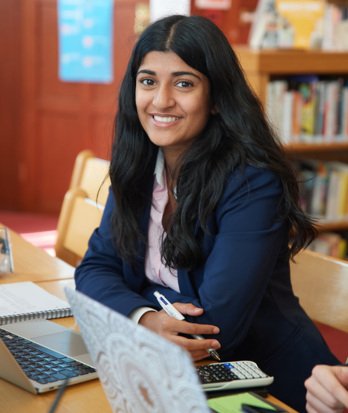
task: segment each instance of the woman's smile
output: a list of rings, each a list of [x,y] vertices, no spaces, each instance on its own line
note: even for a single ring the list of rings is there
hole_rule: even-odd
[[[176,122],[181,118],[177,116],[163,115],[152,115],[154,122],[160,126],[167,126]]]

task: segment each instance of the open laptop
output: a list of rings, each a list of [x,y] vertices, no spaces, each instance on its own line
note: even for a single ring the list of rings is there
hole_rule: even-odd
[[[42,393],[59,388],[69,379],[68,385],[74,384],[97,378],[96,372],[86,347],[80,334],[47,320],[35,320],[4,325],[0,325],[0,377],[33,393]]]
[[[98,371],[99,377],[113,411],[123,413],[131,412],[154,413],[170,413],[174,412],[187,413],[207,413],[211,411],[208,407],[206,398],[189,354],[183,349],[168,341],[84,295],[66,287],[65,292],[70,304],[91,357]]]

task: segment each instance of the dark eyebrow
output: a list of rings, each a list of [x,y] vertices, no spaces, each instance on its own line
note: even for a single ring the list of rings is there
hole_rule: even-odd
[[[183,71],[177,71],[179,72],[174,72],[172,73],[173,77],[183,76],[187,76],[187,75],[196,77],[197,78],[200,80],[202,79],[197,75],[195,73]],[[137,74],[138,75],[142,73],[154,76],[156,75],[156,72],[151,70],[146,69],[142,69],[138,71]]]
[[[193,76],[201,80],[201,77],[196,74],[192,72],[178,71],[179,72],[174,72],[173,75],[177,77],[180,76],[186,76],[188,75]]]
[[[150,70],[144,69],[140,70],[137,72],[137,76],[138,75],[142,73],[151,75],[155,76],[156,74],[155,72]]]

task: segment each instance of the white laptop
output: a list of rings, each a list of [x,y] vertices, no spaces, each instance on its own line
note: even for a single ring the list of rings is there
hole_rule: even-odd
[[[47,320],[35,320],[4,325],[0,325],[0,377],[33,393],[42,393],[59,388],[68,380],[68,384],[74,384],[97,378],[96,372],[86,347],[80,334]]]
[[[206,398],[189,354],[184,350],[137,324],[84,295],[76,291],[66,288],[65,292],[72,309],[89,352],[98,372],[99,377],[113,411],[120,413],[171,413],[175,412],[186,413],[207,413],[211,411],[208,407]]]

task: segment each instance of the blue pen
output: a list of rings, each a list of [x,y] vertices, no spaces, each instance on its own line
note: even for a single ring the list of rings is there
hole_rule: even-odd
[[[168,300],[163,294],[161,294],[157,291],[155,291],[154,294],[158,302],[161,307],[169,316],[174,318],[178,320],[185,320],[185,318]],[[207,349],[208,353],[216,360],[219,361],[221,360],[219,355],[216,350],[212,349]],[[201,340],[205,338],[203,336],[195,334],[191,336],[196,339]]]

